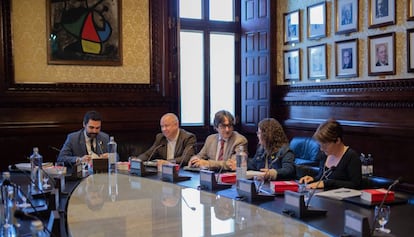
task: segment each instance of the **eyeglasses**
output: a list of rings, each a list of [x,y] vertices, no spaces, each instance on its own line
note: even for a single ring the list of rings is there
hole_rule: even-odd
[[[219,124],[218,127],[220,129],[230,128],[229,129],[233,128],[233,125],[232,124]]]

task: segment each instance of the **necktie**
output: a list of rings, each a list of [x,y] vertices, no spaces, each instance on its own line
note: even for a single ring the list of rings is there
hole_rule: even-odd
[[[223,160],[224,148],[224,144],[225,140],[223,139],[221,139],[220,142],[220,148],[218,158],[218,160]]]
[[[94,153],[96,153],[94,145],[94,139],[90,139],[90,143],[91,151]]]

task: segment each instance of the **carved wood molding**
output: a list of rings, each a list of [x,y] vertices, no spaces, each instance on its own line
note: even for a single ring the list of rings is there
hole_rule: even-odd
[[[275,100],[286,106],[320,106],[347,107],[386,108],[414,108],[414,79],[397,79],[395,80],[379,80],[375,81],[332,83],[327,83],[303,85],[296,85],[276,86]]]

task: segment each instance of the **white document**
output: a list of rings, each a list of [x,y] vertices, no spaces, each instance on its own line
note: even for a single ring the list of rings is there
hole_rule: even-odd
[[[335,189],[327,191],[319,192],[314,195],[316,195],[321,197],[325,197],[335,199],[340,200],[351,197],[360,196],[362,191],[353,189],[345,188],[337,188],[339,189]]]

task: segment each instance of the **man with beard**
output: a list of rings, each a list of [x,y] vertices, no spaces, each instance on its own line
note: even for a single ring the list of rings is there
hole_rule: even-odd
[[[92,158],[108,158],[107,147],[109,140],[109,135],[101,131],[101,126],[102,118],[100,114],[96,111],[88,111],[84,116],[83,123],[83,127],[80,131],[73,132],[68,135],[64,144],[58,156],[57,161],[64,162],[68,165],[83,163],[91,163]]]

